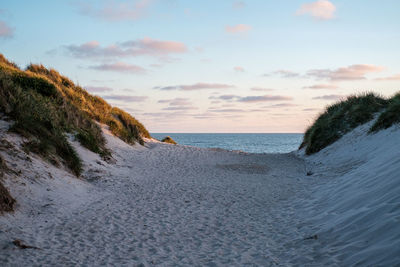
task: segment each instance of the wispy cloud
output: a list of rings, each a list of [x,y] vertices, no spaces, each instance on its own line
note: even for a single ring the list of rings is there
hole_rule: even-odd
[[[313,99],[318,100],[338,100],[344,97],[345,96],[341,95],[332,94],[330,95],[325,95],[314,97],[313,98]]]
[[[269,106],[264,107],[266,108],[282,108],[295,107],[299,106],[297,104],[289,103],[280,103],[278,104],[271,105]]]
[[[300,74],[296,72],[288,70],[278,70],[271,73],[262,74],[264,75],[262,76],[268,77],[273,75],[277,75],[281,77],[282,78],[295,78],[300,76]]]
[[[121,2],[113,0],[107,0],[105,1],[96,1],[96,5],[81,1],[82,2],[78,2],[78,7],[81,14],[101,19],[108,21],[118,21],[129,20],[133,21],[144,17],[149,6],[152,1],[148,0],[141,0],[125,2]]]
[[[242,8],[246,7],[246,3],[242,1],[236,1],[234,2],[233,3],[233,8],[238,9],[242,9]]]
[[[312,89],[316,90],[323,89],[327,89],[332,90],[340,88],[336,85],[332,84],[316,84],[314,85],[308,86],[304,86],[303,89]]]
[[[357,64],[346,67],[342,67],[335,70],[325,69],[317,69],[308,71],[307,75],[319,79],[325,79],[333,81],[349,80],[361,80],[366,79],[365,75],[369,73],[378,72],[383,70],[384,68],[380,66],[373,65],[367,64]]]
[[[241,113],[246,111],[242,109],[209,109],[210,112],[226,113],[235,113],[239,112]]]
[[[170,105],[169,106],[162,109],[162,110],[169,111],[185,111],[199,109],[193,105],[189,98],[175,98],[173,99],[163,99],[158,101],[158,103],[166,104]]]
[[[12,37],[14,33],[14,29],[13,29],[5,22],[0,20],[0,38],[8,38]]]
[[[190,85],[181,85],[171,86],[159,87],[155,87],[152,89],[165,90],[173,90],[192,91],[196,90],[215,89],[225,89],[234,88],[235,86],[227,84],[211,83],[207,83],[201,82],[199,83],[198,83]]]
[[[114,58],[142,56],[144,55],[161,57],[173,54],[185,53],[188,50],[184,43],[173,41],[166,41],[158,40],[146,37],[138,40],[133,40],[107,46],[101,46],[98,41],[92,41],[79,45],[68,45],[64,47],[69,54],[75,57],[82,58],[108,58],[112,57]]]
[[[399,81],[400,79],[400,74],[396,74],[396,75],[385,77],[383,77],[375,79],[375,80],[382,81]]]
[[[254,87],[250,88],[250,90],[255,91],[273,91],[273,89],[269,88],[257,87]]]
[[[288,100],[293,100],[293,98],[292,97],[276,95],[265,95],[261,96],[252,96],[240,97],[238,100],[238,102],[248,102],[252,103],[257,102],[264,102]]]
[[[94,93],[105,92],[113,91],[113,89],[109,87],[105,87],[93,86],[85,86],[85,89],[90,92]]]
[[[115,100],[123,102],[143,102],[149,98],[146,96],[140,96],[122,95],[105,95],[101,97],[109,100]]]
[[[299,15],[309,15],[317,19],[322,20],[329,20],[334,18],[336,7],[334,4],[327,0],[319,0],[317,1],[303,4],[297,11],[296,14]]]
[[[261,102],[280,101],[293,100],[293,98],[292,97],[277,95],[270,95],[252,96],[248,96],[228,95],[221,95],[219,96],[210,96],[209,99],[215,99],[227,101],[245,102],[250,103]]]
[[[208,99],[212,99],[227,100],[231,100],[235,99],[240,98],[239,96],[231,94],[227,95],[213,96],[208,97],[210,98]]]
[[[190,105],[192,104],[188,98],[176,98],[172,99],[167,99],[159,100],[158,103],[167,103],[172,106],[179,106]]]
[[[252,28],[250,25],[242,24],[238,24],[236,25],[230,26],[226,26],[225,28],[226,32],[233,34],[241,34],[249,32]]]
[[[146,70],[142,67],[121,62],[116,62],[118,63],[104,64],[88,67],[91,69],[103,71],[107,71],[124,73],[137,74],[142,74],[146,72]]]
[[[198,108],[191,106],[171,106],[169,107],[164,108],[161,110],[172,111],[180,111],[193,110],[198,109]]]
[[[245,69],[243,67],[239,66],[235,66],[233,69],[237,72],[245,72]]]

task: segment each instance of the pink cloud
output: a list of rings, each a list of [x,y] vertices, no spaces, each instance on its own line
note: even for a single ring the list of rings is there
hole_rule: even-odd
[[[336,85],[332,84],[314,84],[316,85],[302,87],[305,89],[316,89],[314,90],[323,89],[336,89],[340,88]]]
[[[400,74],[396,74],[396,75],[385,77],[375,79],[375,80],[382,81],[399,81],[400,79]]]
[[[122,95],[104,95],[106,96],[102,96],[102,98],[110,100],[114,100],[124,102],[142,102],[148,99],[148,97],[146,96],[140,96]]]
[[[14,30],[10,27],[3,21],[0,21],[0,38],[4,38],[11,37],[13,36]]]
[[[239,66],[235,66],[234,69],[235,71],[240,72],[245,72],[244,68]]]
[[[181,85],[171,86],[159,87],[155,87],[152,89],[167,90],[175,90],[192,91],[196,90],[213,89],[227,89],[235,87],[232,85],[227,84],[211,83],[207,83],[201,82],[199,83],[198,83],[190,85]]]
[[[325,0],[320,0],[313,2],[304,4],[297,10],[296,14],[299,15],[309,15],[317,19],[324,20],[326,20],[333,19],[336,9],[335,5],[330,2],[331,1]]]
[[[283,78],[294,78],[300,76],[300,74],[289,70],[280,70],[276,71],[272,74],[276,74],[279,75]]]
[[[184,43],[173,41],[166,41],[158,40],[146,37],[138,40],[127,41],[119,44],[115,44],[103,47],[102,47],[98,41],[92,41],[79,45],[71,45],[65,46],[65,49],[73,56],[81,58],[82,57],[95,58],[118,57],[130,57],[146,55],[162,57],[172,54],[184,53],[188,50]]]
[[[113,91],[113,89],[109,87],[93,86],[87,86],[84,88],[90,92],[95,93],[102,92]]]
[[[378,72],[383,70],[385,68],[378,66],[367,64],[356,64],[358,65],[353,65],[346,67],[342,67],[335,70],[326,69],[322,69],[310,70],[307,74],[318,79],[326,79],[334,81],[347,80],[361,80],[366,79],[365,75],[369,73]]]
[[[79,5],[80,12],[85,15],[109,21],[137,20],[145,16],[147,10],[149,6],[152,1],[148,0],[141,0],[130,2],[118,2],[114,0],[107,0],[103,6],[95,6],[85,2],[80,2]]]
[[[332,94],[330,95],[326,95],[315,97],[312,98],[315,100],[338,100],[344,97],[344,95],[338,95]]]
[[[238,102],[250,102],[252,103],[257,102],[261,102],[278,101],[293,100],[293,98],[292,97],[276,95],[265,95],[261,96],[250,96],[242,97],[238,99]]]
[[[273,89],[269,88],[257,87],[253,87],[249,90],[256,91],[273,91]]]
[[[250,25],[242,24],[236,24],[238,25],[230,26],[226,26],[225,28],[226,32],[234,34],[240,34],[249,32],[252,28]]]
[[[141,74],[146,72],[146,70],[140,66],[128,64],[121,62],[116,62],[118,63],[105,64],[93,66],[89,67],[92,69],[104,71],[109,71],[126,73],[130,73]]]
[[[245,2],[241,1],[235,1],[233,4],[233,8],[237,9],[241,9],[245,7],[246,6]]]

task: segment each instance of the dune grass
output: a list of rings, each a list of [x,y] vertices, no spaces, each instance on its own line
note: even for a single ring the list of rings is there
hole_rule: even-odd
[[[0,111],[15,121],[10,130],[22,135],[29,140],[25,145],[25,149],[38,154],[57,165],[59,159],[64,164],[76,175],[81,174],[82,166],[80,158],[67,140],[66,133],[73,133],[81,144],[90,150],[104,157],[110,156],[110,152],[105,148],[105,141],[100,128],[96,122],[107,124],[114,135],[131,144],[138,142],[143,144],[143,137],[150,137],[149,133],[141,123],[127,113],[110,105],[99,97],[91,95],[82,88],[76,85],[70,80],[52,69],[48,69],[41,65],[29,65],[26,70],[22,70],[15,64],[7,60],[4,56],[0,54]]]
[[[177,144],[176,141],[175,141],[169,136],[168,136],[164,138],[160,141],[163,142],[176,145]]]
[[[3,178],[4,172],[8,169],[2,157],[0,155],[0,213],[13,211],[15,202],[16,202],[14,198],[10,195],[9,191],[4,186],[2,183],[1,179]]]
[[[400,123],[400,93],[398,93],[391,98],[390,98],[388,102],[387,107],[380,115],[377,120],[372,127],[371,126],[370,132],[376,132],[380,130],[389,128],[390,127],[394,124],[396,123]]]
[[[325,110],[307,130],[300,148],[305,147],[306,154],[312,154],[317,152],[329,145],[333,143],[346,133],[360,125],[366,123],[374,118],[374,114],[386,108],[390,101],[387,100],[373,93],[367,93],[363,94],[350,96],[346,99],[329,106]]]

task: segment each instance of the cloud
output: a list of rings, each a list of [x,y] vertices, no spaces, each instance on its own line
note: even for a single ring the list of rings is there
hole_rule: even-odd
[[[294,107],[298,106],[297,104],[287,103],[280,103],[278,104],[271,105],[269,106],[264,107],[267,108],[275,108],[290,107]]]
[[[252,28],[250,25],[242,24],[236,24],[238,25],[230,26],[226,26],[225,28],[226,32],[233,34],[241,34],[249,32]]]
[[[315,97],[314,97],[311,99],[318,100],[338,100],[344,97],[343,95],[337,95],[334,94],[330,95],[326,95]]]
[[[300,74],[289,70],[279,70],[272,73],[278,75],[279,75],[283,78],[294,78],[300,76]]]
[[[88,3],[82,1],[78,3],[78,7],[81,14],[96,18],[99,18],[108,21],[122,21],[126,20],[131,21],[137,20],[145,16],[147,10],[149,6],[152,1],[148,0],[141,0],[126,2],[120,2],[113,0],[102,1],[105,4],[99,4],[100,1],[96,1],[98,6],[95,6]]]
[[[243,96],[245,97],[234,95],[222,95],[220,96],[210,96],[209,99],[215,99],[228,101],[245,102],[261,102],[278,101],[293,100],[293,98],[291,97],[275,95],[271,95],[253,96]]]
[[[241,9],[245,7],[246,6],[245,2],[241,1],[235,1],[233,4],[233,8],[237,9]]]
[[[0,21],[0,38],[7,38],[12,37],[14,33],[14,29],[13,29],[9,26],[4,21]]]
[[[226,100],[232,100],[237,98],[241,98],[239,96],[235,95],[222,95],[218,96],[210,96],[209,99],[213,99]]]
[[[158,40],[146,37],[138,40],[133,40],[102,47],[98,41],[92,41],[79,45],[68,45],[64,47],[69,54],[78,58],[103,58],[118,57],[120,58],[141,56],[145,55],[161,57],[173,54],[184,53],[188,50],[184,43],[173,41],[166,41]]]
[[[347,81],[356,80],[361,80],[366,79],[365,75],[369,73],[378,72],[383,70],[385,68],[378,66],[367,64],[356,64],[358,65],[353,65],[346,67],[342,67],[335,70],[325,69],[317,69],[308,71],[307,75],[314,77],[318,79],[325,79],[333,81],[349,80]]]
[[[329,20],[334,18],[334,16],[336,9],[335,5],[330,2],[331,1],[325,0],[320,0],[313,2],[304,4],[297,10],[296,15],[309,15],[317,19],[322,20]]]
[[[103,71],[109,71],[116,72],[125,73],[142,74],[146,72],[146,70],[140,66],[128,64],[121,62],[116,62],[118,63],[104,64],[88,67],[91,69]]]
[[[106,95],[102,96],[102,98],[110,100],[115,100],[123,102],[142,102],[148,99],[148,97],[146,96],[140,96],[122,95]]]
[[[278,101],[293,100],[293,97],[274,95],[264,95],[262,96],[252,96],[240,97],[238,100],[238,102],[246,102],[250,103],[259,102],[263,102]]]
[[[257,87],[253,87],[249,90],[256,91],[273,91],[273,89],[267,88]]]
[[[399,81],[400,79],[400,74],[396,74],[396,75],[385,77],[375,79],[375,80],[382,81]]]
[[[152,89],[165,90],[173,90],[192,91],[196,90],[213,89],[225,89],[234,88],[234,86],[232,85],[227,84],[211,83],[205,83],[202,82],[191,85],[181,85],[171,86],[159,87],[155,87]]]
[[[317,90],[322,89],[336,89],[340,88],[336,85],[330,84],[314,84],[316,85],[308,86],[303,87],[303,89],[313,89]]]
[[[242,109],[209,109],[210,112],[226,113],[244,112],[246,111]]]
[[[169,99],[159,100],[158,103],[167,103],[171,106],[179,106],[190,105],[192,104],[188,98],[175,98],[173,99]]]
[[[193,110],[198,109],[198,108],[190,106],[176,106],[172,107],[167,107],[162,109],[162,110],[171,111],[178,111]]]
[[[234,69],[236,72],[245,72],[244,68],[240,66],[235,66]]]
[[[85,89],[90,92],[94,93],[101,92],[106,92],[113,91],[113,89],[109,87],[102,87],[90,86],[86,86]]]

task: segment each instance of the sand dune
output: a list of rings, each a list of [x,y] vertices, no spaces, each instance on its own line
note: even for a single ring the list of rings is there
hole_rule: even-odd
[[[72,142],[84,161],[84,172],[79,180],[66,171],[55,168],[33,155],[26,156],[19,148],[20,138],[4,133],[8,123],[2,122],[2,138],[13,144],[13,151],[0,151],[7,163],[22,172],[18,176],[10,174],[5,183],[18,202],[16,212],[0,217],[0,262],[6,266],[47,265],[73,265],[160,266],[239,266],[248,265],[271,266],[318,266],[322,264],[346,266],[354,264],[386,265],[399,263],[399,195],[400,153],[389,142],[400,141],[400,130],[392,128],[372,136],[365,136],[364,128],[359,128],[347,135],[343,139],[312,157],[305,157],[301,152],[286,154],[250,154],[165,144],[149,140],[144,147],[127,145],[104,129],[108,146],[113,152],[115,163],[107,163],[72,140]],[[20,249],[11,243],[16,239],[41,249]]]

